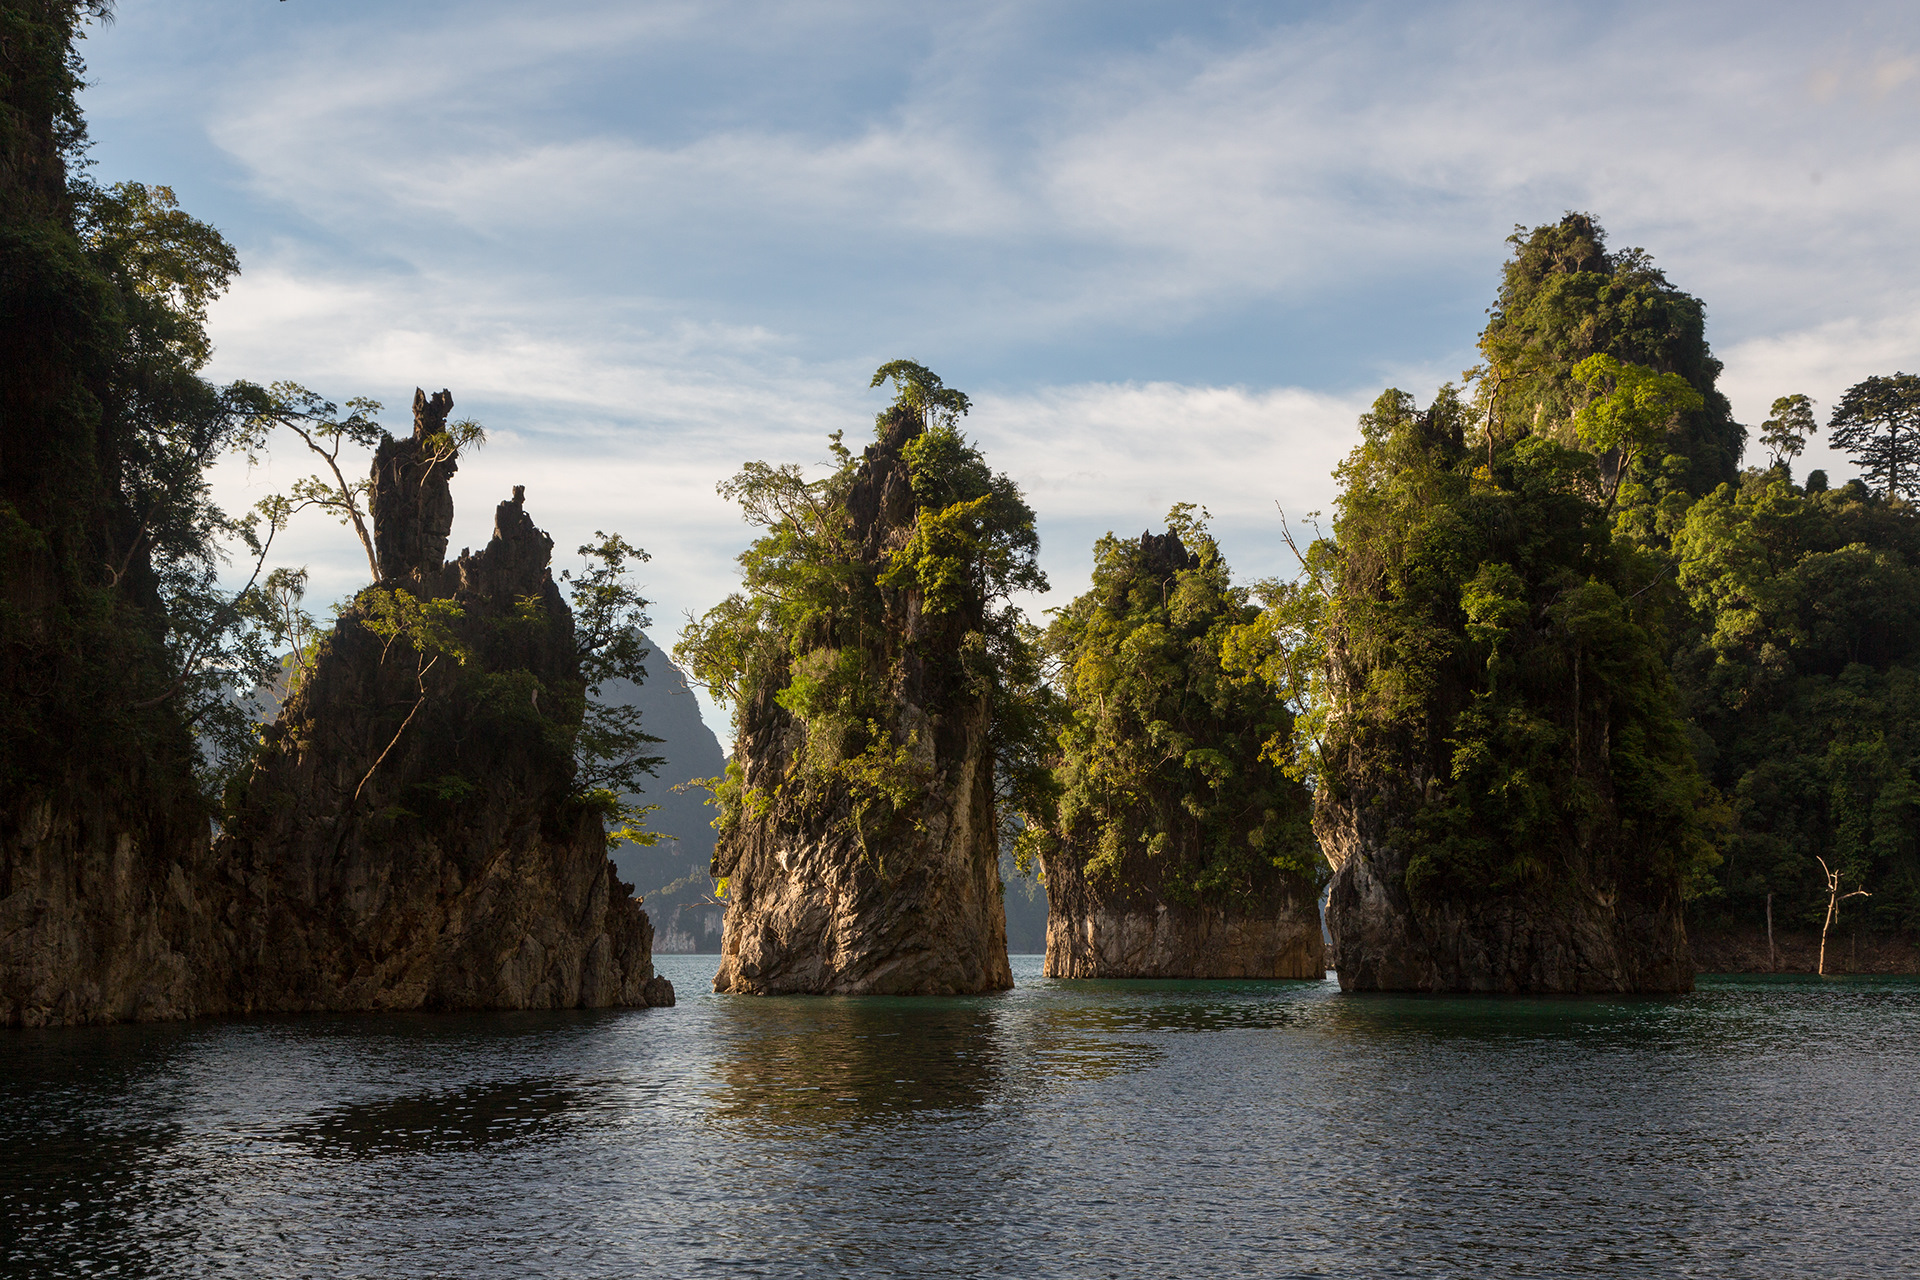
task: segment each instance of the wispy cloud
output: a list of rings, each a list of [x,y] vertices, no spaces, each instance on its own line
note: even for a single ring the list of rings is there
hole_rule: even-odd
[[[619,528],[656,552],[647,573],[664,621],[719,598],[746,532],[712,487],[745,459],[820,460],[828,430],[862,433],[881,399],[864,378],[881,359],[911,355],[978,395],[969,427],[1035,503],[1059,593],[1083,581],[1093,537],[1155,522],[1174,500],[1208,505],[1232,561],[1247,574],[1284,570],[1276,513],[1324,508],[1358,408],[1387,380],[1422,396],[1465,363],[1511,227],[1586,207],[1706,301],[1737,414],[1753,423],[1787,390],[1831,398],[1867,374],[1920,366],[1920,16],[1908,7],[1618,3],[1575,8],[1466,1],[1428,6],[1000,5],[918,10],[886,5],[582,1],[563,22],[518,3],[273,5],[234,14],[210,0],[122,0],[119,24],[89,45],[104,176],[175,180],[192,208],[208,202],[243,251],[248,273],[213,315],[220,376],[293,377],[332,394],[371,393],[401,407],[416,383],[447,387],[496,434],[461,470],[456,543],[483,541],[493,502],[518,482],[563,549],[599,528]],[[292,541],[320,569],[320,591],[347,588],[356,570],[337,530],[315,527]],[[269,479],[227,471],[220,483],[237,503]]]

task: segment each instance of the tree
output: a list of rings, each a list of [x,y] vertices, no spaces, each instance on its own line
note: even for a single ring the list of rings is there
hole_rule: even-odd
[[[848,793],[854,825],[867,834],[909,811],[923,788],[912,746],[893,740],[893,667],[905,648],[931,647],[932,634],[958,628],[960,661],[936,663],[926,679],[945,687],[936,700],[971,686],[990,692],[997,787],[1005,800],[1017,789],[1044,785],[1045,698],[1033,630],[1007,602],[1013,592],[1045,590],[1033,514],[1011,479],[990,469],[980,451],[957,429],[969,400],[918,363],[894,360],[876,371],[870,386],[893,382],[897,398],[875,419],[878,439],[906,412],[925,425],[903,445],[913,504],[911,533],[901,546],[865,547],[847,505],[860,465],[837,431],[828,438],[837,468],[813,480],[797,465],[753,462],[718,487],[762,533],[740,557],[744,587],[683,628],[675,653],[691,677],[731,703],[737,725],[756,701],[775,703],[806,726],[807,748],[790,781],[792,791],[821,800]],[[723,830],[756,800],[743,792],[740,761],[715,786]],[[914,641],[888,605],[911,589],[923,603]]]
[[[638,804],[624,798],[642,792],[642,777],[653,776],[664,759],[648,750],[663,740],[643,731],[638,707],[605,703],[601,695],[606,681],[620,678],[638,686],[648,677],[643,663],[649,652],[641,643],[648,601],[642,598],[627,573],[627,565],[647,562],[650,556],[618,535],[595,531],[595,541],[577,548],[584,564],[579,575],[563,569],[561,579],[568,582],[580,668],[586,684],[586,704],[575,744],[577,792],[601,809],[610,827],[609,847],[625,842],[651,847],[666,836],[645,829],[646,816],[660,806]]]
[[[1817,971],[1819,975],[1824,976],[1824,960],[1828,935],[1832,925],[1837,918],[1839,901],[1858,896],[1870,896],[1865,889],[1857,889],[1843,895],[1840,890],[1843,871],[1829,867],[1824,858],[1819,858],[1825,877],[1829,895],[1826,913],[1822,929]]]
[[[389,435],[375,417],[382,409],[380,402],[360,396],[347,401],[344,417],[336,404],[297,384],[281,381],[267,388],[238,383],[248,414],[234,445],[252,466],[266,450],[274,431],[283,428],[292,433],[326,467],[326,475],[314,474],[297,480],[290,491],[291,515],[312,506],[352,527],[367,558],[372,582],[382,579],[370,517],[366,507],[372,479],[349,479],[356,467],[341,468],[341,451],[347,444],[372,451]],[[456,461],[464,450],[481,446],[486,440],[484,428],[470,418],[448,423],[425,439],[420,481],[423,485],[437,466]]]
[[[1613,536],[1596,484],[1597,458],[1538,435],[1503,443],[1489,469],[1465,443],[1468,411],[1449,387],[1424,411],[1397,390],[1384,393],[1363,425],[1363,440],[1336,474],[1344,486],[1327,560],[1332,586],[1319,641],[1329,660],[1320,812],[1349,822],[1358,805],[1395,804],[1389,825],[1401,832],[1382,855],[1407,859],[1402,882],[1415,902],[1550,898],[1588,876],[1642,896],[1649,910],[1667,910],[1713,855],[1702,834],[1701,785],[1668,672],[1642,614],[1633,551]],[[1661,376],[1615,363],[1589,366],[1615,380],[1610,411],[1590,428],[1596,446],[1637,449],[1683,398]]]
[[[1580,441],[1601,457],[1603,469],[1612,470],[1605,497],[1611,507],[1621,487],[1645,453],[1659,447],[1680,414],[1702,408],[1705,399],[1681,376],[1622,361],[1601,353],[1581,361],[1573,370],[1575,379],[1587,388],[1591,397],[1575,416],[1574,423]]]
[[[1898,372],[1890,376],[1873,376],[1849,388],[1836,405],[1829,422],[1829,440],[1834,447],[1855,457],[1870,485],[1888,499],[1910,498],[1920,486],[1920,377]]]
[[[1794,394],[1776,399],[1771,406],[1771,416],[1762,423],[1761,441],[1769,452],[1770,467],[1777,468],[1787,464],[1802,452],[1806,443],[1818,430],[1811,399],[1802,394]]]
[[[1735,478],[1745,433],[1715,385],[1722,367],[1706,341],[1703,303],[1672,285],[1642,249],[1608,250],[1604,231],[1590,215],[1570,212],[1557,223],[1515,230],[1508,242],[1514,247],[1479,345],[1485,364],[1474,372],[1475,416],[1491,450],[1494,443],[1542,433],[1574,444],[1572,421],[1589,396],[1573,372],[1584,359],[1597,354],[1682,378],[1702,397],[1698,407],[1679,412],[1653,460],[1664,465],[1671,457],[1674,488],[1695,497]]]
[[[1310,795],[1302,784],[1285,773],[1294,723],[1283,686],[1267,678],[1269,666],[1285,666],[1268,633],[1250,634],[1259,616],[1246,588],[1233,586],[1218,548],[1191,504],[1177,504],[1167,515],[1168,534],[1121,540],[1109,534],[1097,543],[1091,589],[1057,613],[1043,640],[1064,693],[1067,714],[1058,737],[1058,797],[1050,812],[1031,814],[1018,852],[1079,858],[1087,879],[1154,894],[1187,906],[1208,902],[1264,907],[1289,876],[1310,896],[1321,863],[1309,826]]]

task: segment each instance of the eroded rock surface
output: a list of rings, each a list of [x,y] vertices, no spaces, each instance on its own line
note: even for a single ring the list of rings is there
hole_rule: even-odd
[[[807,748],[805,727],[773,698],[785,681],[771,680],[743,711],[735,758],[744,763],[746,785],[771,801],[720,837],[712,873],[731,882],[716,991],[744,993],[963,994],[1011,988],[999,877],[987,692],[954,678],[964,637],[980,620],[958,611],[932,617],[915,590],[885,591],[888,692],[894,741],[913,744],[930,777],[908,831],[865,842],[844,796],[833,805],[805,804],[780,792],[779,785]],[[917,511],[902,447],[923,429],[917,413],[901,412],[878,443],[868,447],[847,501],[854,539],[874,565],[911,538]]]
[[[385,438],[377,447],[372,470],[368,504],[374,528],[375,549],[382,579],[399,579],[416,570],[437,571],[445,559],[454,514],[449,482],[458,465],[446,437],[446,421],[454,402],[446,389],[430,397],[417,388],[413,404],[414,433],[405,439]]]
[[[483,551],[440,565],[430,543],[447,526],[429,513],[402,538],[382,540],[383,589],[458,607],[441,644],[423,644],[386,626],[378,593],[366,593],[345,613],[282,710],[231,827],[215,849],[238,883],[230,913],[241,951],[230,1003],[235,1010],[590,1007],[673,1003],[671,986],[652,972],[650,922],[607,859],[600,816],[571,800],[571,735],[583,698],[571,616],[548,570],[552,541],[527,517],[519,489],[498,507],[493,538]],[[424,493],[404,512],[449,512],[443,475],[425,475],[406,451],[418,434],[376,463]]]
[[[1322,931],[1315,901],[1289,883],[1276,884],[1271,898],[1254,908],[1242,902],[1187,906],[1145,893],[1110,890],[1089,883],[1073,857],[1050,858],[1047,873],[1048,913],[1045,974],[1057,978],[1324,978],[1326,969]],[[1137,874],[1151,876],[1152,868],[1141,868]]]
[[[375,467],[375,513],[401,527],[376,526],[386,580],[351,606],[297,679],[225,832],[213,841],[202,806],[177,778],[72,779],[66,786],[8,797],[0,805],[0,1024],[46,1025],[256,1012],[477,1008],[504,1009],[673,1004],[672,987],[651,968],[652,924],[607,859],[601,818],[572,799],[572,733],[584,699],[571,615],[548,571],[552,541],[525,514],[521,490],[499,505],[493,539],[483,551],[444,564],[450,460],[430,463],[428,440],[452,402],[418,395],[415,438],[382,445]],[[381,620],[433,611],[436,601],[459,612],[439,615],[440,634],[419,648],[407,628],[382,627]]]
[[[213,860],[204,812],[196,802],[138,805],[139,794],[83,784],[16,798],[0,815],[0,1027],[182,1018],[226,1010],[232,966],[232,929],[221,913],[230,896]],[[149,796],[181,795],[154,787]]]
[[[1404,787],[1384,784],[1357,770],[1340,789],[1322,789],[1314,826],[1335,873],[1327,911],[1339,981],[1346,990],[1582,993],[1691,991],[1694,972],[1677,885],[1635,873],[1633,852],[1603,843],[1620,837],[1618,825],[1596,821],[1593,844],[1552,851],[1557,875],[1540,890],[1480,898],[1451,894],[1418,901],[1406,888],[1408,865],[1414,854],[1409,818],[1418,808],[1423,779],[1412,777]]]

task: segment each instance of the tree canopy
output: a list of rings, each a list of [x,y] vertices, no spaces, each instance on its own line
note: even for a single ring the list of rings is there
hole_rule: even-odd
[[[804,726],[807,750],[786,790],[801,803],[835,806],[846,796],[863,838],[906,818],[924,790],[932,744],[896,722],[903,653],[924,664],[927,704],[938,707],[981,692],[989,697],[1001,794],[1041,784],[1036,741],[1043,732],[1044,702],[1033,629],[1007,601],[1014,592],[1045,590],[1032,511],[1008,476],[994,472],[957,427],[969,400],[919,363],[894,361],[877,370],[871,385],[894,384],[896,398],[876,419],[875,442],[898,437],[909,483],[912,508],[903,539],[891,539],[872,510],[853,511],[862,463],[834,432],[829,441],[837,466],[810,480],[799,465],[752,462],[719,487],[763,533],[741,554],[742,588],[683,629],[675,654],[690,675],[730,703],[741,726],[754,706],[770,700]],[[751,803],[738,761],[716,785],[723,830]],[[920,621],[909,626],[904,600],[911,594]],[[887,501],[885,495],[868,493],[859,502]]]
[[[1183,905],[1234,900],[1258,904],[1269,898],[1277,876],[1288,875],[1313,887],[1323,866],[1310,829],[1310,793],[1284,771],[1287,757],[1269,746],[1291,740],[1294,718],[1283,693],[1246,663],[1230,665],[1229,649],[1244,657],[1249,641],[1235,632],[1254,625],[1260,612],[1245,587],[1235,587],[1202,513],[1180,503],[1167,516],[1168,533],[1122,540],[1109,533],[1096,544],[1092,588],[1054,615],[1043,642],[1064,697],[1052,803],[1029,815],[1019,848],[1021,858],[1073,858],[1090,881],[1123,891],[1142,887]]]
[[[1890,376],[1872,376],[1849,388],[1836,404],[1829,423],[1829,440],[1833,447],[1854,456],[1870,486],[1888,499],[1911,499],[1920,488],[1920,377],[1898,372]]]

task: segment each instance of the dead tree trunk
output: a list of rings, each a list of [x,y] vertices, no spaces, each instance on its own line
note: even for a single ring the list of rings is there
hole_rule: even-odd
[[[1829,904],[1822,930],[1818,964],[1818,974],[1825,976],[1825,953],[1829,931],[1837,916],[1838,902],[1855,896],[1871,896],[1865,889],[1858,889],[1843,895],[1839,892],[1842,872],[1829,868],[1823,859],[1818,858],[1826,875],[1830,895]]]

